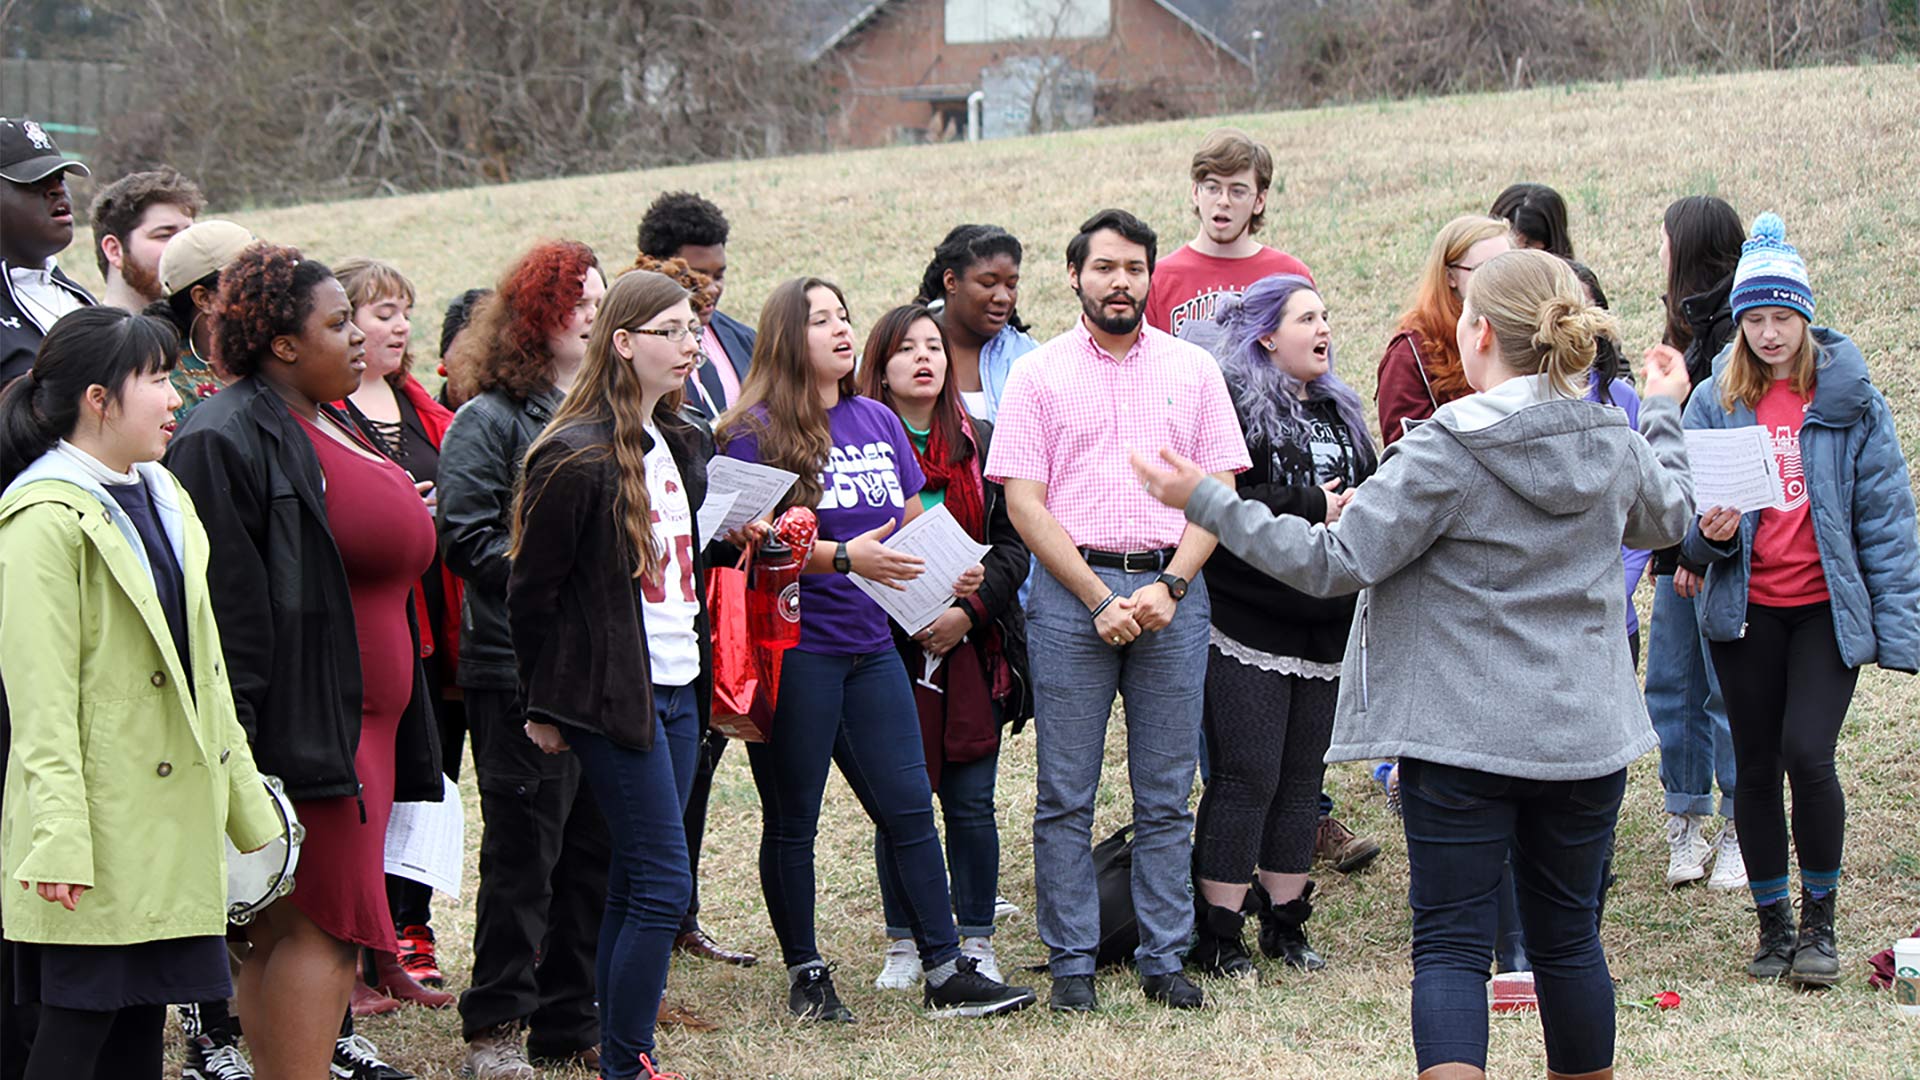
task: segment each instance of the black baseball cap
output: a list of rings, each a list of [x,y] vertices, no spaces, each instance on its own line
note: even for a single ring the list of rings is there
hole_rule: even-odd
[[[30,119],[16,119],[0,117],[0,178],[20,184],[33,184],[61,170],[73,170],[84,176],[90,176],[90,169],[80,161],[63,156],[51,137],[40,124]]]

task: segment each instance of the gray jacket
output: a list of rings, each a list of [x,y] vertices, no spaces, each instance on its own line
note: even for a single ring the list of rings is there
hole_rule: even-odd
[[[1657,549],[1679,542],[1692,520],[1691,486],[1677,406],[1665,397],[1647,400],[1639,417],[1644,439],[1628,426],[1621,410],[1555,396],[1535,375],[1448,404],[1393,445],[1334,527],[1279,516],[1210,480],[1196,490],[1186,515],[1250,564],[1311,595],[1332,596],[1362,590],[1345,653],[1336,724],[1327,761],[1406,757],[1528,779],[1583,780],[1615,772],[1657,745],[1624,640],[1621,546]]]

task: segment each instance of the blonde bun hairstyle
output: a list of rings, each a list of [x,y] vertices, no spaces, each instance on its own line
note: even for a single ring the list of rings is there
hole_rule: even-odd
[[[1502,363],[1520,375],[1546,374],[1557,394],[1576,399],[1586,394],[1601,336],[1616,333],[1614,317],[1589,302],[1584,289],[1566,260],[1539,250],[1522,249],[1502,253],[1479,266],[1470,278],[1465,298],[1467,309],[1491,324]]]

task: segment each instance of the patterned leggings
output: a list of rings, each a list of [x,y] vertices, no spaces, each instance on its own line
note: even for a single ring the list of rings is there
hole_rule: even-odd
[[[1195,859],[1197,874],[1203,879],[1234,884],[1251,881],[1256,868],[1275,873],[1304,873],[1311,869],[1317,829],[1320,794],[1338,694],[1338,680],[1313,678],[1263,670],[1210,648],[1203,721],[1211,775],[1198,809]]]

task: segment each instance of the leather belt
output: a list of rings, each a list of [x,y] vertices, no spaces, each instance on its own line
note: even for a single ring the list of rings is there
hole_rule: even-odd
[[[1169,564],[1177,549],[1173,547],[1141,552],[1123,553],[1109,552],[1081,546],[1078,551],[1090,566],[1113,568],[1129,573],[1160,573]]]

